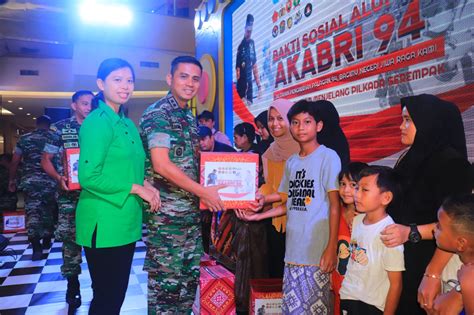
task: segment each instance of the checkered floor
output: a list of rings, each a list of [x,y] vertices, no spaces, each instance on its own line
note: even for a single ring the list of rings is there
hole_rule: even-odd
[[[17,256],[15,261],[13,257],[6,255],[0,255],[0,262],[4,262],[0,269],[0,315],[19,314],[51,315],[68,314],[68,306],[64,299],[67,287],[67,281],[61,276],[60,267],[62,263],[60,242],[54,242],[51,248],[43,251],[43,259],[39,261],[31,261],[32,249],[27,239],[26,233],[17,233],[15,234],[3,234],[11,240],[8,248],[12,249]],[[127,294],[120,313],[134,315],[147,314],[147,274],[142,270],[146,248],[143,241],[139,241],[136,246]],[[83,253],[82,273],[79,277],[81,286],[82,306],[75,312],[80,315],[87,314],[92,296],[91,281],[86,261]]]

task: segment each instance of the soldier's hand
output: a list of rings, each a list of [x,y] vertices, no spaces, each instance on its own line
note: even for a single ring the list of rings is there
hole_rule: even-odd
[[[69,189],[67,185],[67,178],[64,176],[60,176],[57,181],[58,181],[59,184],[61,189],[67,191],[69,191]]]
[[[216,185],[212,186],[204,187],[203,193],[199,196],[201,200],[201,201],[210,211],[214,212],[218,211],[225,210],[225,207],[219,195],[218,190],[222,189],[228,186],[222,184],[220,185]]]

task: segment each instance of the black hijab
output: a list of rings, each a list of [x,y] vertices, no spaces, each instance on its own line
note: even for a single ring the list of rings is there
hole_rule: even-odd
[[[266,140],[262,139],[261,136],[257,137],[257,144],[262,148],[262,152],[265,152],[268,148],[269,146],[274,140],[269,130],[268,123],[268,110],[265,110],[258,115],[254,118],[254,122],[256,125],[257,121],[261,123],[267,131],[270,137]]]
[[[320,117],[323,122],[323,129],[318,134],[317,138],[319,143],[336,151],[341,160],[341,165],[344,169],[350,162],[350,154],[348,141],[340,125],[340,120],[339,115],[335,107],[331,102],[324,100],[314,101],[313,103],[316,107]]]
[[[450,147],[454,149],[461,156],[467,159],[467,153],[466,142],[463,123],[459,109],[454,104],[440,99],[434,95],[424,94],[416,96],[410,96],[401,99],[402,109],[406,107],[417,129],[414,142],[405,155],[400,159],[395,167],[404,178],[412,176],[419,167],[429,158],[437,152]]]

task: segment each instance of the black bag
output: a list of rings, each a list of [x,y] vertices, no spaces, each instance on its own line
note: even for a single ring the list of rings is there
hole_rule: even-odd
[[[246,222],[236,218],[234,225],[235,235],[232,246],[237,255],[236,259],[235,278],[235,294],[237,311],[248,311],[249,307],[250,285],[250,279],[261,278],[268,278],[268,253],[266,227],[268,220],[253,222]]]

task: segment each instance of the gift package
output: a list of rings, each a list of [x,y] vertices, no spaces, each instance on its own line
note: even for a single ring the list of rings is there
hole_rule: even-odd
[[[2,214],[3,220],[2,233],[24,232],[26,227],[25,212],[24,210],[18,210],[20,211],[15,211],[3,212]]]
[[[226,209],[237,209],[247,208],[255,199],[256,192],[258,188],[258,175],[259,155],[254,153],[249,153],[209,152],[201,152],[200,163],[200,183],[205,187],[217,185],[225,185],[225,187],[219,190],[218,193]],[[206,205],[201,202],[200,209],[207,209]]]
[[[251,288],[250,291],[249,315],[266,314],[282,314],[282,279],[251,279],[250,283]]]
[[[64,174],[67,179],[67,185],[69,190],[76,190],[80,189],[80,186],[78,176],[78,169],[80,149],[78,148],[70,148],[65,150],[64,163]]]
[[[194,314],[225,315],[232,315],[236,314],[234,287],[234,283],[235,279],[233,274],[222,266],[218,265],[212,266],[200,266],[200,276],[198,292],[197,294],[199,297],[193,306],[193,310]]]

